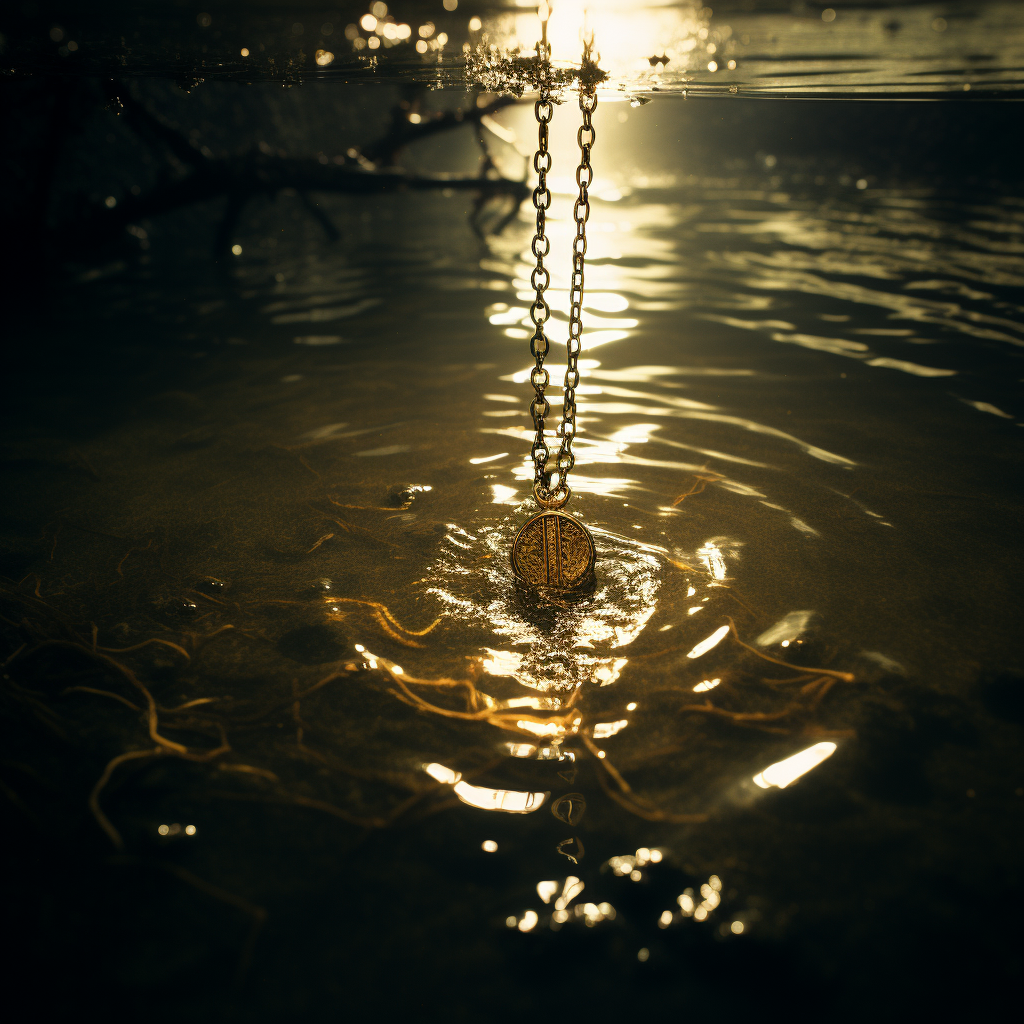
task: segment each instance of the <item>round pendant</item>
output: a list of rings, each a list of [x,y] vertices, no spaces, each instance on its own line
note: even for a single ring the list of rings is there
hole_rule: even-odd
[[[545,510],[529,519],[519,531],[513,543],[511,557],[513,571],[520,580],[532,586],[545,586],[560,590],[569,590],[584,582],[594,569],[595,549],[593,539],[585,527],[572,516],[557,510]]]

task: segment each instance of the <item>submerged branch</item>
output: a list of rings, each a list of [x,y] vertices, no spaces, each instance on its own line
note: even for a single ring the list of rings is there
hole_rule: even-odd
[[[226,203],[216,235],[216,254],[229,253],[235,231],[248,202],[261,197],[271,199],[286,191],[296,194],[332,242],[342,235],[324,211],[315,204],[310,192],[362,196],[400,191],[456,191],[474,194],[479,207],[485,200],[500,196],[510,201],[513,213],[532,192],[525,182],[502,177],[486,166],[479,176],[413,174],[394,166],[398,153],[412,143],[464,125],[474,125],[514,100],[502,98],[465,110],[450,111],[415,122],[409,119],[409,103],[395,108],[388,132],[359,152],[352,150],[343,156],[302,159],[275,153],[267,147],[237,156],[218,157],[200,149],[189,138],[154,115],[120,83],[111,83],[112,106],[135,132],[169,163],[174,174],[138,195],[126,194],[111,208],[96,206],[83,219],[57,227],[50,236],[73,256],[94,253],[98,245],[112,242],[137,223],[197,204],[224,198]]]

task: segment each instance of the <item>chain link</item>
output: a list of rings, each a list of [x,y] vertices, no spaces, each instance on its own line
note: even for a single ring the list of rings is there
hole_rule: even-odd
[[[560,440],[554,468],[548,469],[550,453],[544,434],[545,420],[551,409],[544,393],[550,378],[544,363],[550,347],[544,328],[551,312],[544,293],[550,282],[550,274],[543,261],[550,251],[550,241],[546,235],[546,213],[551,203],[551,193],[547,186],[547,175],[551,168],[551,157],[548,147],[548,127],[554,112],[550,92],[548,52],[545,41],[537,48],[541,59],[540,95],[535,104],[535,114],[538,124],[538,148],[534,158],[534,168],[538,175],[538,184],[533,193],[533,201],[536,211],[536,231],[531,248],[537,262],[530,278],[536,295],[529,313],[535,329],[530,343],[535,365],[529,377],[536,393],[531,405],[535,436],[531,452],[535,467],[534,495],[544,507],[560,508],[567,502],[571,494],[567,479],[576,462],[572,447],[576,432],[576,389],[579,383],[578,360],[582,345],[582,307],[584,291],[584,259],[587,247],[586,226],[590,214],[589,189],[594,177],[590,157],[596,136],[591,117],[598,104],[594,87],[581,84],[579,102],[583,122],[576,136],[581,156],[575,177],[579,192],[573,211],[576,228],[572,251],[569,324],[562,418],[555,434]],[[556,472],[558,484],[552,489],[550,480]]]
[[[549,481],[546,468],[549,452],[544,436],[545,420],[550,412],[550,406],[544,395],[550,377],[543,364],[550,348],[544,327],[550,316],[550,309],[545,297],[545,292],[550,282],[550,274],[543,262],[550,251],[550,241],[546,235],[546,213],[551,204],[551,193],[547,186],[547,174],[551,170],[552,160],[548,146],[549,126],[553,113],[549,76],[550,64],[546,38],[537,46],[540,60],[540,93],[535,105],[535,116],[538,123],[538,147],[532,163],[539,179],[533,193],[533,202],[536,213],[536,231],[531,248],[537,263],[531,275],[531,285],[535,291],[535,298],[530,309],[530,317],[535,329],[529,345],[536,364],[529,377],[536,394],[530,406],[535,432],[531,453],[535,466],[535,478],[537,485],[546,488]]]

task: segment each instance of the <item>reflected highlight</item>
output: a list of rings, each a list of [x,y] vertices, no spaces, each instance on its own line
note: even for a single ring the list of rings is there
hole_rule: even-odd
[[[771,765],[753,777],[753,782],[762,789],[775,787],[783,789],[820,764],[833,754],[837,748],[837,744],[827,741],[816,744],[784,760]]]

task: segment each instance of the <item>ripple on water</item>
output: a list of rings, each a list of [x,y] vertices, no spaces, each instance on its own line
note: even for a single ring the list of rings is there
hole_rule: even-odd
[[[512,572],[509,555],[515,532],[528,510],[524,506],[498,523],[485,524],[473,531],[451,525],[429,575],[429,588],[465,626],[486,631],[490,637],[480,650],[485,671],[494,676],[509,677],[540,692],[567,696],[587,681],[605,685],[615,682],[626,661],[625,650],[642,632],[657,608],[665,551],[606,530],[593,530],[600,567],[592,591],[569,602],[552,595],[532,600],[523,593]]]

